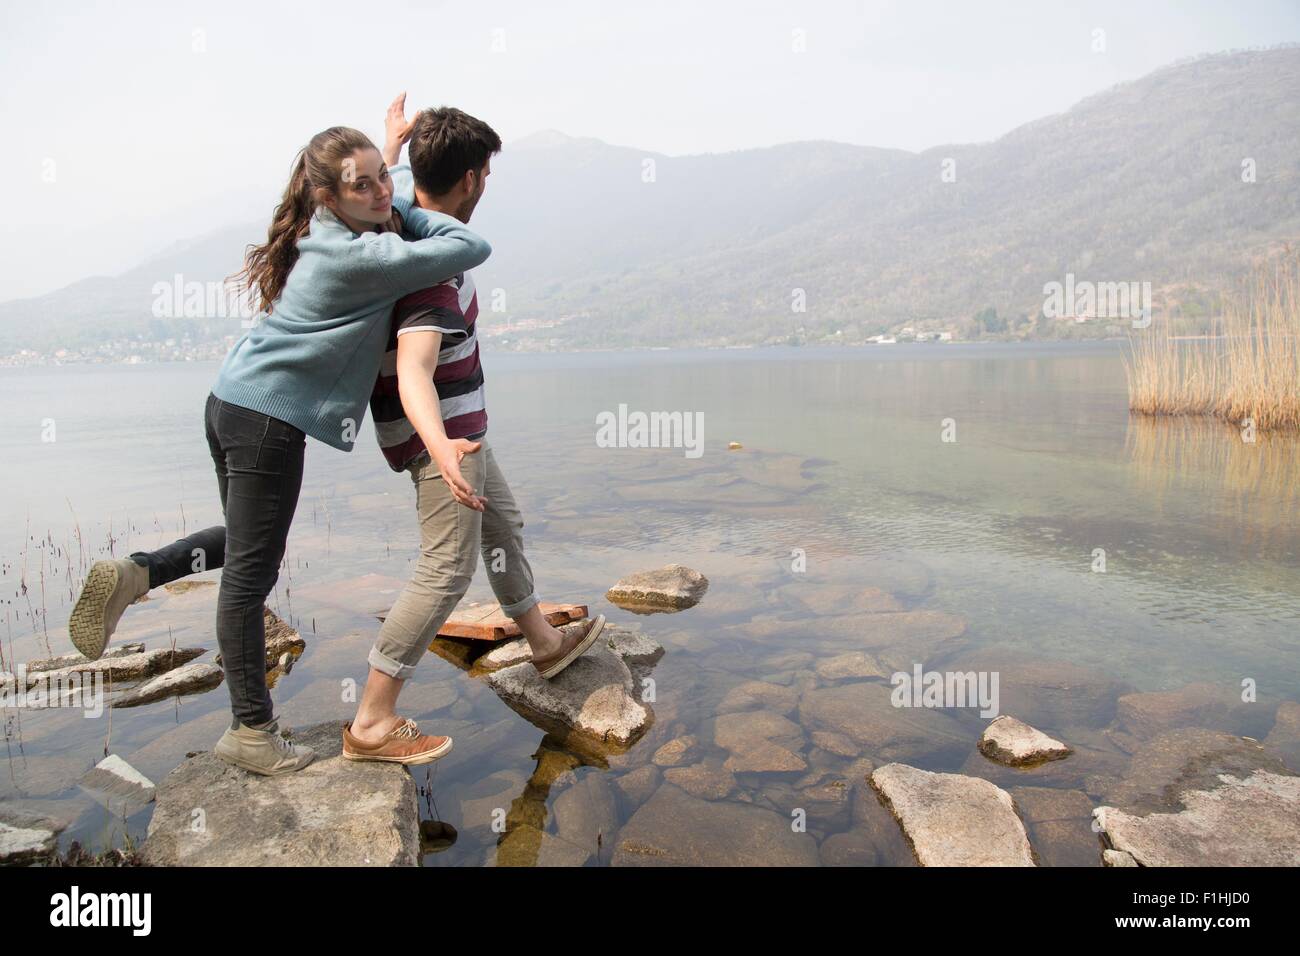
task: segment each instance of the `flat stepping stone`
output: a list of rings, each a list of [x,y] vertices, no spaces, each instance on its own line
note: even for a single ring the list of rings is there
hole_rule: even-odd
[[[1112,848],[1127,854],[1142,866],[1300,866],[1300,777],[1282,775],[1260,770],[1243,779],[1224,774],[1218,777],[1222,785],[1210,790],[1187,790],[1180,796],[1185,809],[1176,813],[1155,813],[1137,817],[1109,805],[1095,809],[1094,819]]]
[[[300,770],[277,776],[262,776],[234,767],[209,751],[187,759],[163,779],[142,851],[147,866],[416,866],[420,858],[419,811],[415,781],[406,766],[341,758],[341,721],[332,721],[299,730],[292,739],[317,751],[313,762]]]
[[[1003,715],[992,720],[982,735],[978,744],[980,752],[990,759],[1011,766],[1027,766],[1067,757],[1073,752],[1069,746],[1008,715]]]
[[[629,610],[650,611],[677,611],[691,607],[698,603],[708,587],[708,579],[700,572],[680,564],[671,564],[662,568],[635,573],[620,580],[606,592],[606,599],[612,603]]]
[[[881,796],[911,842],[918,862],[924,866],[1035,866],[1033,854],[1024,826],[1016,812],[1014,802],[1007,792],[983,779],[956,774],[930,772],[894,762],[874,770],[869,779],[871,785]]]
[[[518,623],[503,613],[499,602],[459,606],[439,630],[437,636],[496,642],[523,635]],[[555,627],[586,618],[588,613],[587,605],[540,602],[539,610],[548,623]]]

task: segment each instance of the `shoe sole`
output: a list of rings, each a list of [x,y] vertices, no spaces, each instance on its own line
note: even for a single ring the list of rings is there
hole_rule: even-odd
[[[345,759],[359,761],[391,762],[407,765],[420,765],[430,763],[442,757],[453,749],[453,740],[449,737],[444,744],[433,750],[420,754],[403,757],[396,757],[377,755],[353,754],[344,749],[341,754]]]
[[[107,644],[106,627],[107,605],[118,585],[119,573],[115,565],[105,562],[92,567],[69,619],[69,633],[72,643],[82,655],[91,660],[100,659]]]
[[[313,750],[311,756],[305,761],[296,765],[284,767],[277,770],[267,770],[249,762],[226,754],[218,750],[214,750],[218,757],[232,765],[253,773],[266,776],[276,776],[294,772],[303,769],[314,761],[316,754]]]
[[[596,619],[588,633],[580,643],[567,655],[555,664],[549,666],[546,670],[541,672],[541,676],[545,679],[549,679],[562,671],[571,663],[584,653],[595,641],[603,630],[605,619],[603,614]]]

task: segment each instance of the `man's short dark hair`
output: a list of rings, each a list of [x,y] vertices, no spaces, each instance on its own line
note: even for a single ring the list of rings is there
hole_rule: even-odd
[[[497,133],[484,122],[455,108],[423,109],[416,117],[409,145],[410,163],[415,184],[430,195],[443,195],[455,186],[467,170],[480,171],[490,156],[500,151],[502,143]]]

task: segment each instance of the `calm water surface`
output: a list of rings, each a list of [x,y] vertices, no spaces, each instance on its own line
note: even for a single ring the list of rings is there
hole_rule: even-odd
[[[833,835],[867,833],[855,862],[908,863],[907,847],[889,836],[855,782],[869,759],[986,775],[1003,785],[1057,788],[1091,795],[1125,770],[1128,757],[1106,737],[1116,694],[1205,682],[1235,689],[1248,677],[1271,702],[1300,697],[1299,452],[1294,438],[1244,442],[1230,426],[1129,419],[1119,347],[960,345],[841,350],[784,349],[485,356],[490,440],[524,512],[529,555],[543,599],[582,602],[661,641],[652,730],[625,755],[580,753],[505,706],[482,680],[432,653],[402,697],[403,711],[457,740],[451,757],[416,773],[426,814],[459,828],[455,844],[425,857],[426,865],[550,862],[608,864],[620,831],[660,785],[660,772],[639,771],[636,786],[616,786],[672,738],[697,738],[688,765],[725,780],[715,723],[752,681],[784,689],[762,704],[795,724],[782,741],[808,765],[802,772],[737,772],[728,794],[686,798],[687,826],[707,801],[712,828],[788,827],[791,807],[808,808],[811,855],[773,844],[772,860],[835,861]],[[0,369],[0,552],[6,662],[69,652],[65,623],[73,592],[89,559],[153,546],[220,519],[215,482],[202,433],[202,408],[215,365]],[[363,677],[376,620],[407,576],[419,545],[410,480],[383,465],[369,423],[352,455],[310,442],[306,480],[281,582],[270,603],[308,638],[306,655],[273,692],[284,721],[295,726],[353,716],[339,682]],[[1004,700],[1081,748],[1077,756],[1033,775],[1010,776],[970,753],[984,723],[971,711],[946,717],[971,746],[843,744],[845,723],[817,702],[837,686],[887,682],[838,674],[824,662],[855,648],[865,632],[882,659],[1001,667],[1014,685],[1013,661],[1041,663],[1096,697],[1095,706],[1043,710],[1004,683]],[[109,748],[157,782],[190,751],[210,749],[229,717],[224,689],[89,720],[66,710],[5,710],[6,766],[0,769],[0,800],[72,821],[64,836],[97,847],[143,837],[152,809],[115,821],[74,784]],[[620,575],[676,561],[698,568],[711,582],[702,604],[680,614],[639,616],[609,605],[602,594]],[[596,415],[628,408],[703,413],[705,453],[595,446]],[[212,588],[176,596],[161,590],[126,614],[120,639],[211,648]],[[1086,856],[1086,815],[1067,837],[1030,828],[1041,853]],[[870,587],[894,610],[882,618],[857,597]],[[505,841],[486,824],[499,806],[516,836]],[[609,802],[572,796],[595,775]],[[482,571],[468,599],[493,600]],[[853,795],[839,800],[825,786],[847,778]],[[657,824],[650,811],[633,826],[639,837]]]

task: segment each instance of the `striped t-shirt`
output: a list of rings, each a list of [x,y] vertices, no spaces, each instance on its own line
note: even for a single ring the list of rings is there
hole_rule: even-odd
[[[394,307],[387,349],[371,398],[370,406],[379,444],[392,469],[399,472],[427,451],[425,445],[405,415],[399,393],[397,370],[397,346],[400,335],[433,329],[442,333],[440,352],[434,378],[444,428],[448,438],[479,439],[485,435],[487,423],[483,379],[475,326],[478,310],[475,288],[470,273],[466,272],[434,286],[405,296]]]

